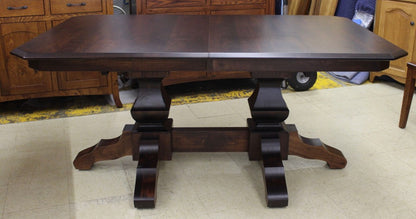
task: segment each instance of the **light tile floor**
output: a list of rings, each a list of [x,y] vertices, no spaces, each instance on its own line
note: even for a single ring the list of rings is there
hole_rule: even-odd
[[[127,157],[113,161],[97,163],[91,171],[77,171],[72,166],[72,161],[79,150],[96,143],[98,139],[119,136],[125,123],[133,123],[128,112],[122,112],[4,125],[0,125],[0,219],[19,218],[308,218],[416,218],[416,98],[413,104],[406,129],[398,129],[398,123],[403,87],[384,83],[284,94],[291,111],[287,123],[296,123],[300,133],[308,137],[319,137],[325,142],[342,150],[348,161],[347,168],[340,170],[329,170],[324,162],[307,160],[292,156],[284,162],[289,195],[289,207],[270,209],[265,206],[263,180],[259,163],[249,161],[246,153],[175,153],[172,161],[160,161],[157,208],[152,210],[138,210],[133,207],[132,195],[134,188],[136,163]],[[173,106],[171,112],[175,126],[245,126],[249,112],[246,98],[227,101]]]

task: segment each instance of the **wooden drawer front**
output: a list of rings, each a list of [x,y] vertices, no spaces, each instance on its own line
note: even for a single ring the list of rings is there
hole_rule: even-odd
[[[51,13],[54,14],[76,13],[83,12],[101,12],[103,7],[102,6],[102,1],[98,0],[51,0]]]
[[[239,5],[256,4],[264,4],[265,2],[265,0],[211,0],[211,5]]]
[[[214,15],[261,15],[266,14],[265,11],[265,9],[261,8],[259,9],[245,9],[227,10],[215,10],[211,11],[211,14]]]
[[[206,5],[206,0],[148,0],[146,3],[146,7],[150,9],[153,8],[168,8],[187,7],[201,7]]]
[[[146,14],[169,14],[186,15],[203,15],[207,14],[205,10],[201,8],[198,10],[192,11],[184,11],[172,9],[164,9],[148,10],[147,9]],[[192,9],[194,9],[193,7]]]
[[[0,17],[24,16],[39,15],[44,15],[44,4],[43,0],[0,0]]]

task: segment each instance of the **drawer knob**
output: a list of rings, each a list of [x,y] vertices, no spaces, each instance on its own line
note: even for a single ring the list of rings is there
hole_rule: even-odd
[[[77,4],[69,3],[65,4],[68,6],[66,7],[79,6],[86,6],[86,3],[85,2],[82,2]]]
[[[18,7],[14,7],[8,6],[7,9],[10,10],[23,10],[28,8],[28,6],[24,5],[25,6]]]
[[[412,26],[414,26],[415,22],[413,21],[411,21],[410,24]]]

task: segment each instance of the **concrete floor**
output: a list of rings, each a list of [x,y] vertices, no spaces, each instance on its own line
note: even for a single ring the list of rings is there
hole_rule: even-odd
[[[130,157],[97,163],[91,171],[78,171],[72,167],[72,160],[81,149],[94,145],[100,138],[111,138],[120,135],[124,124],[133,122],[128,111],[19,123],[0,125],[0,219],[19,218],[416,218],[416,99],[413,103],[407,127],[403,129],[398,128],[398,124],[403,88],[385,82],[365,85],[283,94],[291,111],[286,123],[296,123],[299,133],[307,137],[319,137],[322,141],[343,151],[348,161],[347,168],[340,170],[329,170],[323,162],[289,156],[289,161],[284,161],[289,197],[289,207],[271,209],[266,207],[260,162],[249,161],[246,153],[175,153],[172,161],[159,162],[158,198],[155,210],[138,210],[133,207],[133,198],[136,164]],[[246,99],[233,100],[172,106],[171,113],[175,126],[245,126],[246,118],[250,116]]]

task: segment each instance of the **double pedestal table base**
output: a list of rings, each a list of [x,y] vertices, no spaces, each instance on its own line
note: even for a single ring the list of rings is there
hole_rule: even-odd
[[[327,162],[328,166],[335,169],[345,168],[347,162],[341,151],[324,144],[318,139],[309,139],[298,135],[295,125],[288,125],[283,122],[287,117],[289,112],[283,99],[280,88],[281,79],[257,79],[257,87],[248,101],[253,118],[247,120],[248,126],[239,128],[172,128],[172,119],[168,118],[170,100],[160,82],[163,77],[157,78],[147,78],[139,80],[139,95],[131,111],[132,115],[136,122],[134,125],[126,125],[121,135],[113,139],[104,139],[95,145],[80,152],[74,160],[74,167],[81,170],[90,170],[95,162],[115,159],[132,154],[134,160],[138,161],[136,176],[136,183],[134,195],[134,207],[139,208],[154,208],[156,200],[156,190],[158,171],[158,160],[171,160],[173,152],[248,152],[249,159],[262,161],[267,204],[268,207],[283,207],[288,205],[288,196],[282,160],[287,159],[288,155],[295,155],[310,159],[319,159]]]

